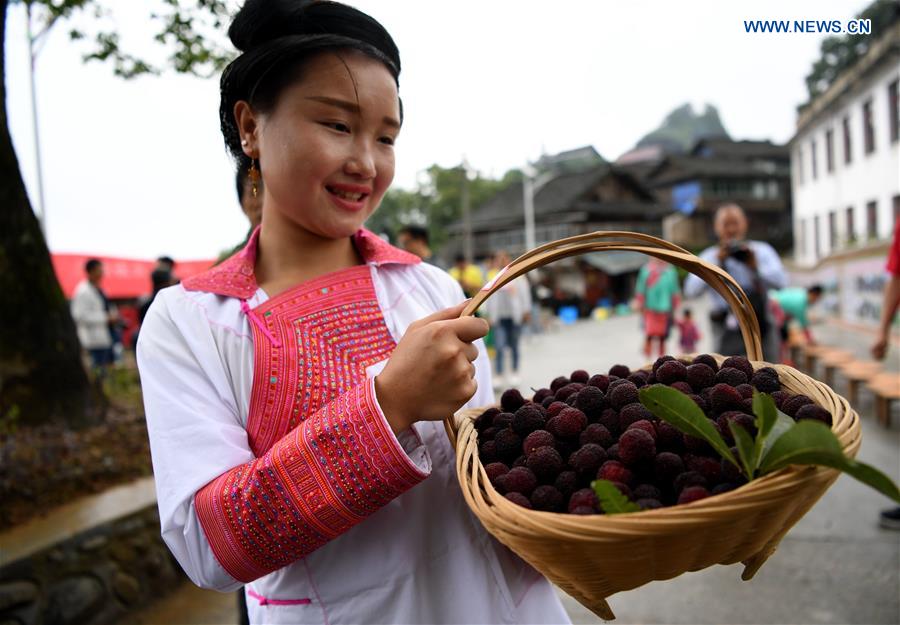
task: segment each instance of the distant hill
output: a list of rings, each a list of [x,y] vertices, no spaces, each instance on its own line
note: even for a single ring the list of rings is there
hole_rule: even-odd
[[[698,139],[718,137],[731,138],[721,121],[716,107],[708,103],[701,114],[696,114],[690,104],[686,103],[669,113],[661,125],[638,141],[635,148],[658,146],[666,153],[685,153]]]

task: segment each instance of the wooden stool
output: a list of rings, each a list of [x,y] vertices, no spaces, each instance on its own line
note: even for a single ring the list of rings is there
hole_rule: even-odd
[[[834,349],[823,354],[821,358],[824,369],[823,381],[830,387],[834,387],[834,378],[835,370],[840,366],[855,360],[853,354],[845,350],[838,349]]]
[[[848,399],[852,407],[858,403],[858,392],[860,383],[867,381],[876,375],[881,372],[881,365],[873,361],[853,361],[839,367],[842,374],[848,381]]]
[[[816,377],[815,371],[817,360],[824,356],[825,354],[834,349],[826,346],[817,344],[811,345],[804,345],[803,351],[804,361],[804,371],[812,377]]]
[[[867,385],[875,396],[876,412],[879,423],[886,427],[890,427],[891,409],[891,405],[894,400],[900,399],[900,374],[887,372],[876,375]]]

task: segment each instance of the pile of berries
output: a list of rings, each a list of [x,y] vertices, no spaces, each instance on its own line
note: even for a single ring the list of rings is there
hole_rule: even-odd
[[[671,356],[660,357],[649,370],[632,371],[624,365],[614,365],[607,374],[591,375],[582,369],[553,380],[548,388],[537,390],[529,401],[515,388],[502,393],[500,408],[490,408],[475,419],[479,445],[479,457],[494,488],[511,501],[530,509],[578,514],[601,514],[598,500],[590,484],[595,479],[608,480],[643,510],[691,502],[734,489],[747,481],[735,466],[720,457],[705,441],[685,434],[655,416],[637,400],[639,387],[663,383],[688,395],[701,408],[729,445],[734,443],[728,421],[735,421],[755,436],[755,421],[752,410],[753,389],[772,395],[778,409],[797,420],[817,419],[831,426],[832,415],[804,395],[794,395],[783,390],[776,370],[768,366],[755,370],[745,357],[729,357],[719,365],[713,357],[705,353],[690,360],[679,360]]]

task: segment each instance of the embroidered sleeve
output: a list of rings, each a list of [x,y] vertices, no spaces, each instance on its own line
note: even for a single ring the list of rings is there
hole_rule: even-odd
[[[198,517],[217,560],[233,578],[246,582],[251,581],[298,560],[351,528],[425,478],[426,474],[411,461],[388,426],[375,400],[373,383],[371,379],[331,401],[280,440],[263,456],[228,471],[197,491],[195,502]]]

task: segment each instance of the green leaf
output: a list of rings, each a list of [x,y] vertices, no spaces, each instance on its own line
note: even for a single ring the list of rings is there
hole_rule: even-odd
[[[759,463],[763,455],[764,446],[769,435],[778,422],[778,411],[774,401],[770,395],[761,393],[754,389],[752,403],[753,407],[753,411],[756,417],[757,434],[754,444],[754,453],[751,465],[754,471],[758,468]],[[794,425],[792,421],[790,425]]]
[[[831,467],[846,473],[897,502],[900,502],[900,490],[891,479],[873,467],[846,457],[837,438],[827,425],[813,420],[804,420],[796,424],[776,440],[760,466],[760,474],[773,472],[790,465],[818,465]]]
[[[611,481],[605,480],[594,480],[591,485],[599,500],[600,506],[604,513],[611,515],[615,514],[635,512],[640,510],[639,506],[628,499]]]
[[[731,452],[719,433],[696,403],[681,391],[661,385],[643,386],[639,391],[640,402],[657,417],[669,423],[684,433],[705,440],[724,458],[740,469],[740,465]]]
[[[754,389],[752,402],[754,415],[758,418],[756,423],[759,435],[764,439],[769,433],[777,420],[778,410],[772,397],[767,394],[761,393]]]
[[[797,424],[792,418],[780,411],[776,412],[776,421],[766,437],[762,442],[760,454],[757,463],[757,470],[765,462],[771,449],[774,444],[784,433],[788,431]]]
[[[754,442],[749,433],[741,426],[735,422],[729,420],[728,425],[733,435],[740,459],[743,466],[743,470],[748,480],[753,479],[756,467],[756,452]]]

